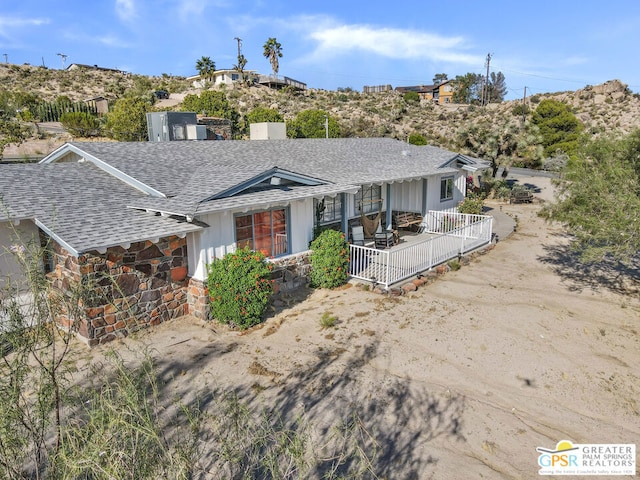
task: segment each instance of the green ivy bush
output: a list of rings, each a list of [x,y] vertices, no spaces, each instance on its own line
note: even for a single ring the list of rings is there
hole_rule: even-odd
[[[273,282],[271,276],[272,265],[267,263],[265,255],[261,252],[252,251],[246,247],[227,254],[223,258],[215,260],[207,266],[208,270],[207,286],[209,291],[211,316],[220,322],[226,324],[232,324],[241,329],[245,329],[260,323],[268,305],[269,299],[273,292]]]
[[[311,264],[311,284],[313,287],[330,288],[334,288],[342,285],[346,283],[348,279],[349,253],[349,247],[344,234],[334,230],[324,230],[311,244],[312,253],[310,258]]]

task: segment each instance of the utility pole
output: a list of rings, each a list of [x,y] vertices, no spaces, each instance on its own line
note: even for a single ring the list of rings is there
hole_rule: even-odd
[[[524,89],[523,102],[523,125],[526,121],[526,92],[527,88],[525,85]]]
[[[68,55],[60,53],[55,54],[59,56],[60,56],[62,61],[62,69],[66,68],[65,67],[66,59],[68,56]]]
[[[242,39],[238,37],[233,38],[237,41],[238,58],[240,58],[241,52]]]
[[[483,85],[482,101],[482,105],[483,107],[487,104],[489,103],[489,73],[491,57],[492,57],[490,53],[487,54],[486,63],[486,72],[485,81]],[[485,101],[485,96],[486,98],[486,104]]]
[[[3,54],[5,58],[5,62],[7,65],[8,61],[8,54],[6,53]]]

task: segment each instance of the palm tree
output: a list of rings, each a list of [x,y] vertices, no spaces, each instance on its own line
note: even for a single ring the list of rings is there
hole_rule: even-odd
[[[210,57],[202,56],[196,63],[196,68],[201,78],[205,78],[209,80],[213,77],[213,73],[215,72],[215,64]]]
[[[264,50],[263,55],[270,61],[273,71],[275,77],[278,73],[279,67],[279,63],[278,58],[282,58],[282,48],[281,43],[277,42],[276,38],[269,38],[264,45]]]
[[[243,54],[239,54],[238,56],[238,60],[236,65],[233,65],[233,69],[239,72],[240,76],[242,82],[244,83],[248,80],[245,77],[245,73],[244,69],[248,61],[247,60]]]

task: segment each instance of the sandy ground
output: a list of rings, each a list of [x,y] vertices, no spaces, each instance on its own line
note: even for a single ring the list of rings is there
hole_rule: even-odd
[[[537,478],[537,447],[553,448],[563,438],[576,443],[640,443],[640,298],[637,281],[631,281],[605,268],[591,269],[581,266],[567,247],[567,238],[558,226],[547,225],[535,215],[540,205],[502,205],[503,211],[519,218],[518,231],[469,263],[402,297],[378,295],[353,284],[338,290],[301,291],[283,299],[284,305],[271,314],[263,326],[242,335],[216,324],[185,317],[90,352],[96,362],[107,349],[114,347],[128,356],[151,346],[167,396],[190,397],[194,391],[235,391],[253,406],[274,406],[286,419],[302,413],[316,426],[328,425],[355,413],[378,443],[377,470],[381,478],[405,479]],[[325,311],[338,318],[336,327],[322,329],[319,322]],[[550,194],[548,179],[521,180],[538,185],[541,196]]]

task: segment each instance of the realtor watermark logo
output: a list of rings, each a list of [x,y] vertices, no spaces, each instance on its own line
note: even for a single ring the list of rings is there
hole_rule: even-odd
[[[566,439],[557,443],[555,449],[551,448],[537,447],[539,471],[539,475],[636,475],[636,444],[574,444]]]

